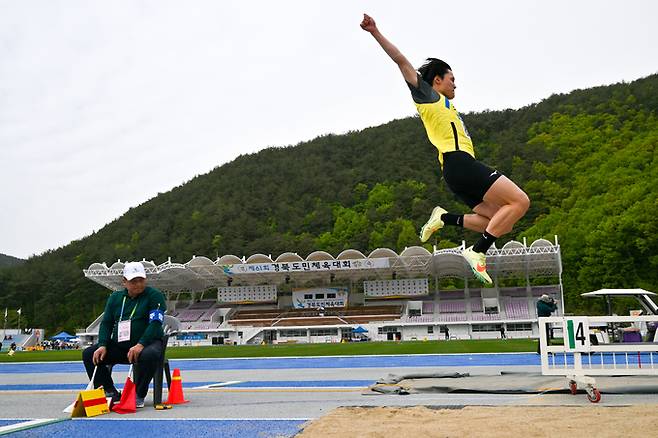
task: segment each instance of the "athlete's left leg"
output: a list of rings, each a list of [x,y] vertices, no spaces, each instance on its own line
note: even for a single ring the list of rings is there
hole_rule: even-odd
[[[519,187],[505,176],[501,176],[496,180],[485,194],[483,203],[475,207],[474,212],[479,206],[481,214],[485,205],[501,206],[493,214],[485,228],[481,238],[471,247],[464,250],[463,254],[477,278],[486,283],[493,283],[486,270],[486,253],[498,237],[510,232],[515,224],[525,213],[529,207],[529,198]]]
[[[501,206],[494,211],[480,239],[473,245],[472,250],[483,257],[495,241],[499,237],[510,232],[517,221],[525,214],[529,207],[530,202],[528,197],[516,184],[503,175],[494,182],[485,194],[483,203],[479,204],[476,208],[488,205]]]
[[[484,195],[484,201],[492,204],[501,206],[492,217],[485,231],[496,237],[500,237],[512,231],[514,224],[524,216],[528,209],[530,204],[530,200],[524,191],[519,188],[516,184],[505,176],[498,178]]]

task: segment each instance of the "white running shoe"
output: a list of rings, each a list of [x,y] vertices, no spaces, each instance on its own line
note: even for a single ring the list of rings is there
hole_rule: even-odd
[[[431,215],[429,219],[426,223],[421,229],[420,238],[421,242],[424,243],[430,238],[432,234],[443,227],[444,223],[440,217],[444,214],[448,212],[439,206],[436,206],[433,210]]]
[[[462,253],[463,256],[468,263],[472,270],[476,278],[482,282],[491,284],[493,283],[491,279],[486,270],[486,255],[484,254],[473,251],[472,246],[465,249]]]

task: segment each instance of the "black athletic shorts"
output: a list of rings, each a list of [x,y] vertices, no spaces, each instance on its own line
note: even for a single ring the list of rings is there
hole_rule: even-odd
[[[443,154],[443,173],[445,181],[452,192],[472,209],[482,202],[485,194],[493,184],[502,174],[496,170],[491,168],[476,160],[469,154],[463,151],[456,151]]]

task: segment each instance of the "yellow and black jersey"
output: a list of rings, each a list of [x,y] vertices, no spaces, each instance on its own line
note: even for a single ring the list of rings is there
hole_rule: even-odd
[[[449,99],[436,91],[418,75],[418,88],[408,83],[413,99],[430,141],[438,150],[439,161],[443,167],[443,153],[457,151],[463,151],[475,158],[474,148],[469,134],[458,112]]]

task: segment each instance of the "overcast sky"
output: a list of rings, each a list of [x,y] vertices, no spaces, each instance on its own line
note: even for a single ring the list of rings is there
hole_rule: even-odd
[[[658,72],[658,2],[648,1],[396,1],[117,1],[0,0],[0,252],[24,258],[84,237],[143,202],[237,157],[270,146],[286,146],[327,134],[362,129],[414,114],[414,105],[397,69],[368,34],[358,27],[364,11],[373,16],[382,32],[418,67],[427,56],[440,57],[452,65],[458,86],[455,104],[461,112],[523,107],[557,93],[635,79]]]

